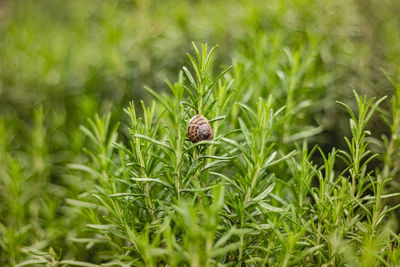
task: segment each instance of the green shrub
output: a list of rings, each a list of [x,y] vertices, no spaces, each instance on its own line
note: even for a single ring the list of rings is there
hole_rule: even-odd
[[[86,0],[15,0],[0,2],[0,265],[90,265],[103,263],[137,265],[196,263],[200,265],[230,264],[255,265],[323,265],[353,265],[355,259],[365,265],[397,265],[397,216],[389,210],[399,202],[398,172],[399,84],[389,77],[398,69],[399,3],[394,0],[253,1],[249,0],[223,1]],[[206,65],[179,71],[186,61],[181,51],[189,51],[192,40],[220,44],[218,51]],[[197,112],[210,119],[215,139],[192,147],[185,137],[188,121]],[[383,120],[377,114],[370,119],[368,111],[375,105],[358,96],[353,100],[352,87],[367,97],[393,95],[391,102],[383,101],[378,108]],[[348,127],[349,112],[335,104],[336,100],[346,103],[356,115]],[[194,53],[195,64],[206,63]],[[163,82],[167,77],[177,81],[172,84]],[[125,116],[123,110],[134,99]],[[113,115],[92,116],[97,113]]]
[[[382,168],[372,169],[369,164],[378,157],[387,155],[387,148],[381,155],[371,151],[367,124],[384,98],[378,100],[362,98],[355,92],[358,116],[343,102],[350,118],[351,137],[345,139],[348,148],[342,150],[334,149],[326,155],[318,146],[309,149],[305,138],[311,136],[303,134],[296,140],[303,140],[301,147],[285,140],[285,124],[297,116],[281,106],[272,95],[250,106],[240,102],[240,90],[235,90],[227,69],[214,79],[209,67],[214,49],[208,52],[205,44],[200,51],[195,47],[195,56],[189,56],[193,72],[184,67],[185,79],[182,73],[176,83],[169,84],[171,95],[157,93],[148,89],[156,100],[149,106],[141,104],[143,116],[139,117],[133,103],[125,112],[131,117],[129,146],[117,141],[117,125],[110,126],[110,116],[95,117],[83,131],[93,143],[93,148],[88,151],[90,161],[84,165],[70,165],[71,169],[80,170],[85,180],[90,181],[76,204],[86,216],[88,231],[84,231],[84,236],[76,241],[95,244],[96,261],[122,265],[146,266],[167,265],[213,266],[218,264],[233,265],[266,265],[279,266],[327,264],[333,266],[352,265],[360,263],[364,266],[398,265],[396,227],[389,213],[397,207],[388,207],[385,200],[400,194],[386,193],[393,168],[386,159]],[[209,118],[214,132],[214,140],[191,143],[186,138],[186,130],[190,117],[200,113]],[[313,157],[322,157],[322,164],[313,163]],[[345,168],[336,165],[338,160],[344,160]],[[395,111],[397,101],[395,96],[392,104]],[[384,147],[395,145],[393,140]]]

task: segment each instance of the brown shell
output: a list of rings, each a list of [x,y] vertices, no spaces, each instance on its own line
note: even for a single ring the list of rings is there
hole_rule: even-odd
[[[213,132],[211,127],[208,121],[204,116],[200,115],[195,115],[197,116],[192,117],[189,123],[188,129],[187,132],[187,136],[191,142],[196,143],[200,141],[207,140],[211,140],[213,137]]]

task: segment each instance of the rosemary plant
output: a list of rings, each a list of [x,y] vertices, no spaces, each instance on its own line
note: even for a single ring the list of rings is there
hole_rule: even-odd
[[[212,58],[215,48],[208,51],[206,44],[199,49],[194,45],[195,56],[189,56],[193,73],[185,66],[174,84],[167,82],[171,94],[160,94],[150,88],[146,89],[155,99],[149,107],[141,102],[140,117],[134,102],[125,110],[130,118],[129,145],[117,141],[117,125],[110,126],[110,115],[89,121],[90,128],[82,127],[82,131],[94,142],[93,151],[87,150],[90,160],[86,165],[70,165],[72,169],[80,170],[86,179],[93,181],[89,194],[83,194],[78,203],[88,203],[82,211],[86,214],[87,228],[91,234],[75,241],[97,244],[99,260],[116,265],[154,266],[161,265],[176,266],[180,265],[201,266],[234,265],[264,266],[323,265],[342,266],[359,262],[365,265],[390,265],[397,262],[396,236],[391,230],[390,212],[397,207],[388,208],[383,200],[399,195],[386,193],[389,176],[368,166],[380,156],[369,149],[367,124],[384,98],[367,100],[354,92],[358,115],[342,102],[350,117],[351,138],[345,137],[347,149],[334,149],[326,155],[318,146],[309,149],[304,135],[302,145],[282,147],[287,141],[281,132],[295,115],[287,110],[294,107],[282,106],[271,95],[266,99],[260,97],[255,106],[240,102],[227,68],[213,79]],[[189,120],[195,113],[208,117],[215,132],[213,140],[192,143],[185,137]],[[342,159],[346,167],[342,169],[335,163]],[[314,163],[315,156],[322,158],[322,165]]]

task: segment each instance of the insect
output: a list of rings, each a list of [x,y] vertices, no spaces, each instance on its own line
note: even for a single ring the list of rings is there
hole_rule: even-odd
[[[195,116],[190,119],[189,124],[187,132],[187,136],[191,142],[196,143],[200,141],[207,140],[211,140],[213,137],[213,132],[211,127],[208,121],[204,116],[200,115]]]

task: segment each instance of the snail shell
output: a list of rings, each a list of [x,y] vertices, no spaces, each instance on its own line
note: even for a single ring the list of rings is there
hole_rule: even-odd
[[[189,123],[188,129],[187,132],[187,136],[191,142],[196,143],[200,141],[207,140],[211,140],[213,137],[213,132],[211,127],[208,121],[204,116],[200,115],[195,115],[197,116],[192,117]]]

